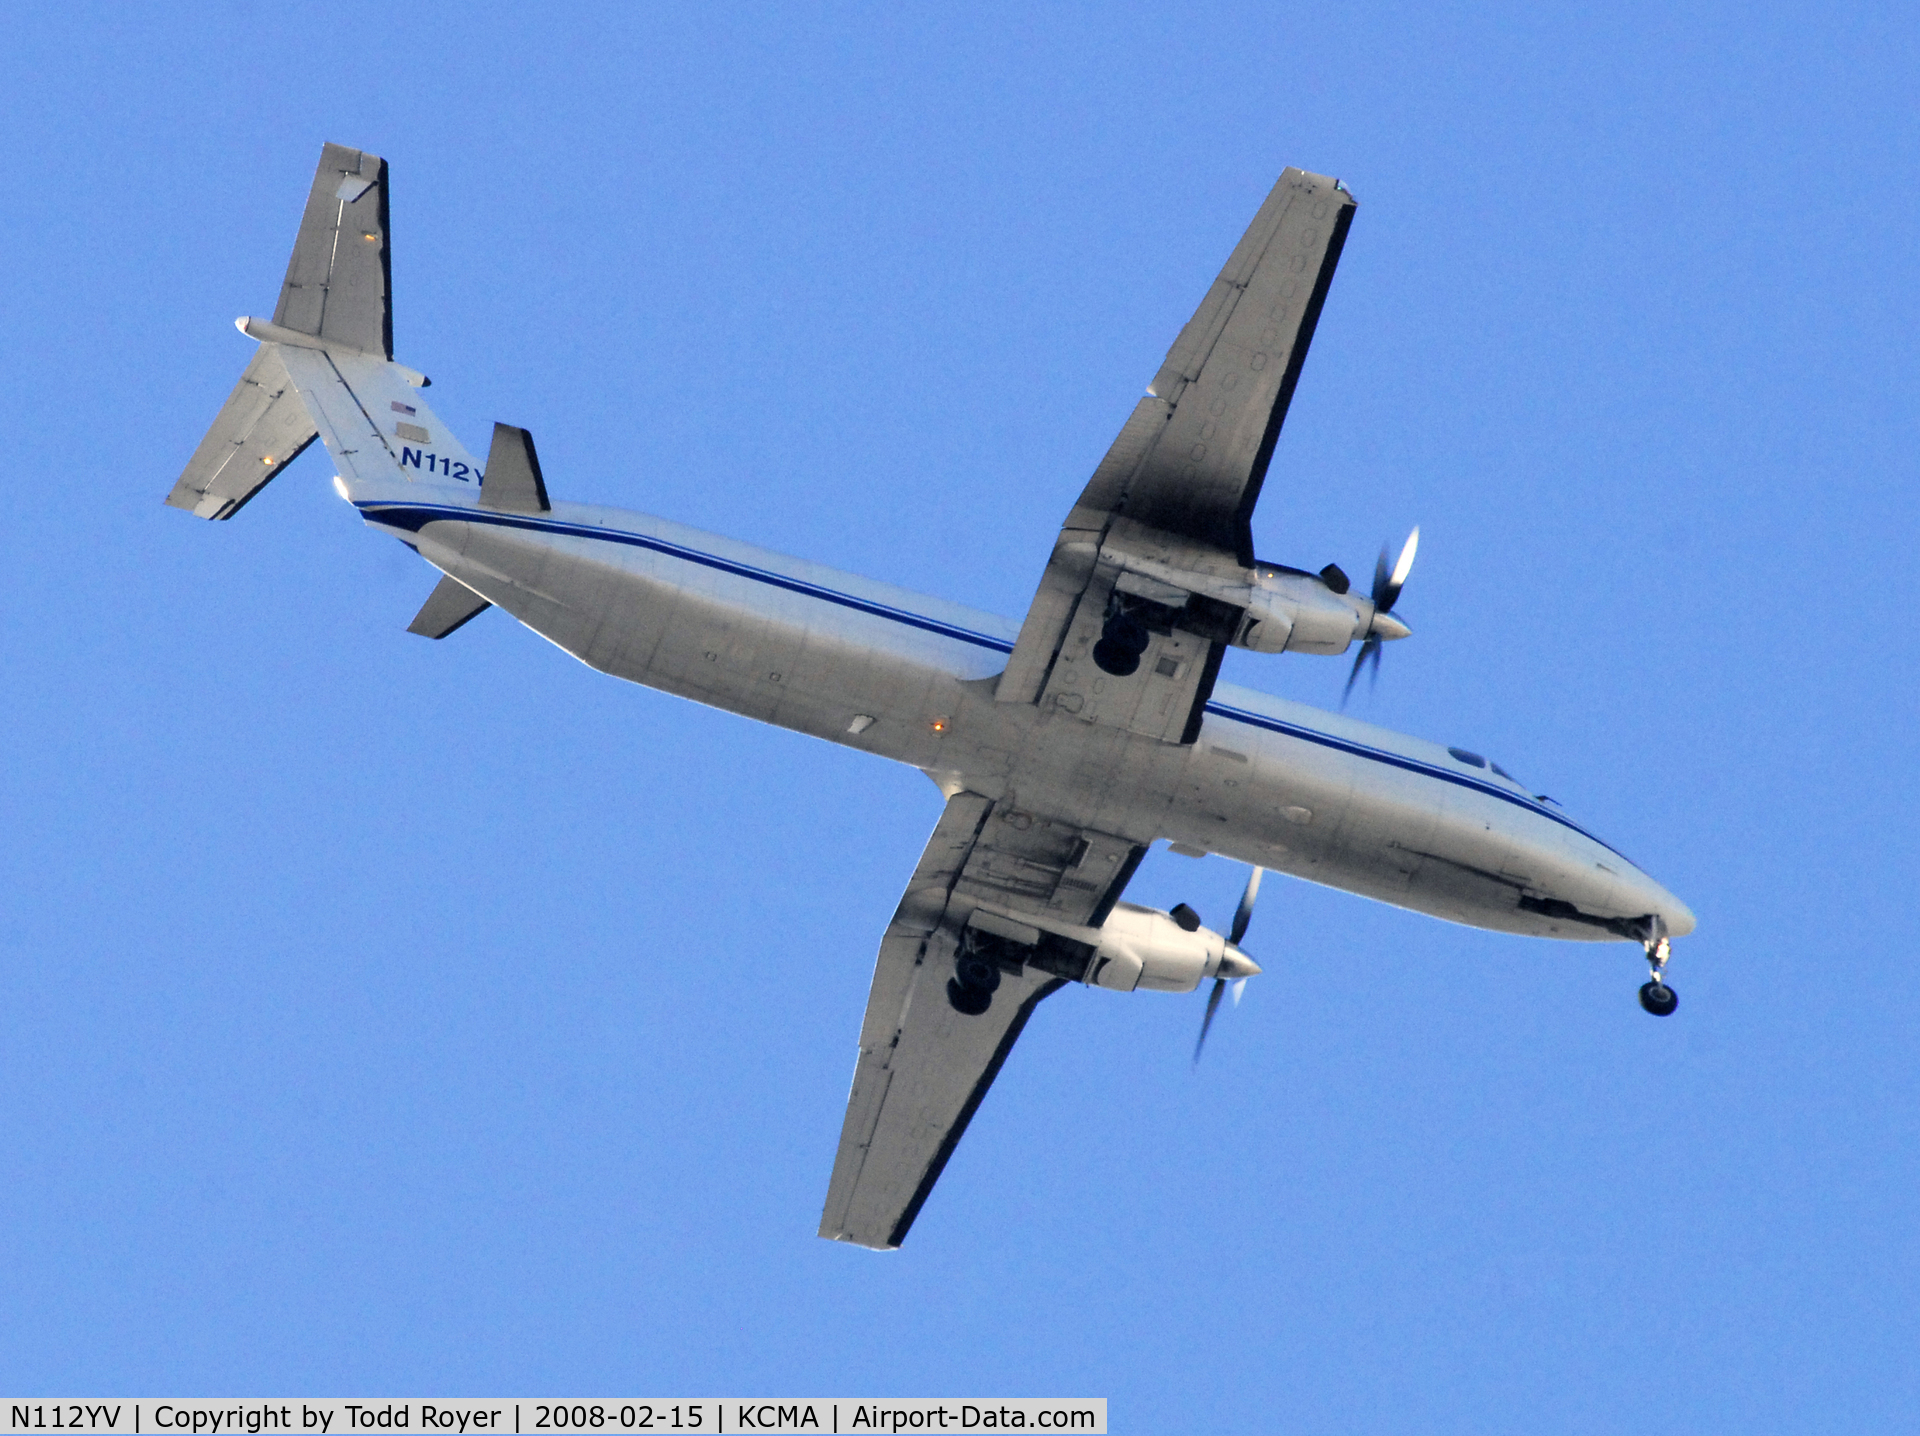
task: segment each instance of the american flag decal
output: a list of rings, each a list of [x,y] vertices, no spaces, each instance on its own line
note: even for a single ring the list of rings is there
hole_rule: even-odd
[[[409,415],[414,415],[416,411],[415,407],[396,401],[392,401],[390,407],[394,412]]]

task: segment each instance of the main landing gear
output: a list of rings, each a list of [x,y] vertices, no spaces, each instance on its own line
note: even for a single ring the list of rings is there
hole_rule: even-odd
[[[963,946],[956,959],[955,975],[946,983],[949,1003],[960,1013],[970,1016],[980,1016],[990,1008],[993,994],[1001,982],[1001,972],[998,964],[990,954],[971,944]]]
[[[1664,1017],[1672,1014],[1677,1006],[1677,993],[1663,981],[1664,970],[1670,956],[1670,942],[1666,934],[1664,922],[1657,914],[1649,918],[1647,934],[1643,940],[1650,969],[1650,980],[1639,988],[1639,1003],[1648,1014]]]

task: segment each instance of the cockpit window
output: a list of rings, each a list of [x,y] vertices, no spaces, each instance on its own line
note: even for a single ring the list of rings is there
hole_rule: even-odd
[[[1519,781],[1497,763],[1490,763],[1489,766],[1494,773],[1517,786],[1522,786]]]
[[[1457,747],[1449,747],[1447,751],[1454,758],[1471,766],[1479,768],[1486,768],[1488,764],[1486,759],[1480,755]]]

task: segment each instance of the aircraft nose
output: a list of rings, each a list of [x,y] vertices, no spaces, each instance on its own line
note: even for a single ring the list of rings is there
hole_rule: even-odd
[[[1629,905],[1644,913],[1657,913],[1664,921],[1667,933],[1670,937],[1680,937],[1691,933],[1696,927],[1695,915],[1688,906],[1660,884],[1643,873],[1637,873]]]

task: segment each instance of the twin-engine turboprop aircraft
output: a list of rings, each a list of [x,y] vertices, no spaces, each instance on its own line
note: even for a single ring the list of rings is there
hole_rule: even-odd
[[[1662,1016],[1676,1003],[1662,977],[1670,941],[1695,925],[1687,908],[1625,858],[1484,758],[1216,681],[1226,648],[1335,655],[1361,644],[1349,681],[1408,627],[1390,613],[1413,560],[1412,540],[1363,598],[1333,565],[1317,574],[1255,560],[1249,521],[1356,206],[1339,181],[1287,168],[1068,515],[1029,612],[1018,623],[639,514],[551,500],[530,434],[497,424],[484,466],[424,403],[425,377],[392,361],[387,166],[378,156],[326,145],[273,319],[238,321],[261,345],[167,501],[206,518],[227,519],[318,436],[338,471],[334,487],[370,525],[409,545],[443,574],[410,629],[438,640],[493,605],[601,671],[921,768],[948,803],[881,943],[819,1234],[883,1250],[899,1246],[1033,1009],[1069,980],[1118,992],[1185,992],[1212,978],[1207,1023],[1225,985],[1260,971],[1241,949],[1261,869],[1273,869],[1460,923],[1541,937],[1642,943],[1653,973],[1640,1000]],[[1253,876],[1229,934],[1210,932],[1184,904],[1164,913],[1121,901],[1128,881],[1154,840],[1251,864]]]

